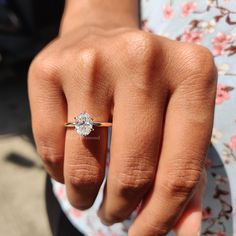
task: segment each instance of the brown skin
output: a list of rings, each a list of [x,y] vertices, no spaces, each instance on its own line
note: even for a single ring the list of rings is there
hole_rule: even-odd
[[[62,23],[59,37],[49,44],[32,62],[29,72],[29,93],[32,116],[33,131],[38,151],[49,174],[61,183],[65,182],[70,203],[78,209],[87,209],[92,205],[104,177],[107,137],[107,128],[97,128],[90,136],[99,138],[82,139],[73,129],[67,129],[62,125],[67,121],[72,121],[74,116],[83,111],[89,112],[98,121],[113,121],[110,166],[103,202],[99,211],[100,218],[106,225],[125,220],[143,199],[143,207],[129,231],[130,236],[145,236],[164,235],[175,226],[178,235],[197,235],[200,225],[201,195],[199,191],[204,172],[204,160],[209,143],[212,128],[216,85],[216,71],[211,53],[205,48],[197,45],[178,42],[138,30],[138,1],[123,0],[123,2],[99,0],[68,0]],[[110,14],[112,8],[118,10]],[[195,212],[197,216],[191,217]]]

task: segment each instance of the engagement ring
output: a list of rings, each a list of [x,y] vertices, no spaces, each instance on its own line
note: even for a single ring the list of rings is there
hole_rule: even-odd
[[[82,136],[86,136],[90,134],[94,129],[93,126],[100,127],[108,127],[112,126],[112,123],[108,122],[103,122],[93,121],[93,119],[88,113],[84,112],[82,112],[74,118],[76,120],[73,122],[69,122],[65,123],[65,127],[74,127],[78,134],[79,134]]]

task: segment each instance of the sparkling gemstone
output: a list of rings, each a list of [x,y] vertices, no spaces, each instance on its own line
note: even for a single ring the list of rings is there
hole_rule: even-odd
[[[80,134],[82,136],[86,136],[90,134],[90,133],[93,129],[93,123],[92,119],[88,113],[82,112],[84,113],[81,113],[77,116],[75,118],[75,128],[78,134]]]

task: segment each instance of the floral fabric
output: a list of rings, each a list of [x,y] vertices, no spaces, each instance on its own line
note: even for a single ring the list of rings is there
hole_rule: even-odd
[[[200,44],[210,49],[213,53],[218,70],[218,81],[216,103],[214,127],[212,135],[212,143],[209,148],[207,164],[208,170],[208,183],[204,199],[203,220],[202,235],[231,236],[236,236],[236,89],[236,0],[198,0],[194,1],[188,0],[184,1],[178,0],[142,0],[142,11],[143,29],[173,39],[193,43]],[[61,205],[63,210],[69,219],[76,228],[86,235],[91,236],[125,236],[131,223],[136,214],[135,211],[129,220],[107,227],[101,224],[96,214],[102,198],[102,186],[95,203],[91,209],[84,211],[80,211],[71,207],[67,199],[64,186],[53,181],[54,192]]]

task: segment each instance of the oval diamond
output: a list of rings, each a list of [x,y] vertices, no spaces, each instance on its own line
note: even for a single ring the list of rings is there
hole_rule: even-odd
[[[88,113],[82,112],[84,113],[81,113],[77,116],[75,118],[75,128],[78,134],[82,135],[80,136],[85,136],[89,135],[92,130],[93,132],[93,123],[92,119]]]

